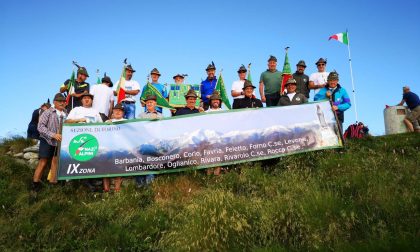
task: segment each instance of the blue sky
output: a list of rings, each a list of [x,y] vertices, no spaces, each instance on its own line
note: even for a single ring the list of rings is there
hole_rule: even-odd
[[[86,66],[90,75],[88,82],[92,84],[96,82],[95,70],[106,72],[115,82],[119,77],[123,59],[127,57],[137,71],[133,77],[143,86],[151,69],[157,67],[162,74],[161,83],[171,83],[173,74],[186,72],[189,76],[186,82],[197,83],[206,77],[204,69],[213,60],[219,70],[223,68],[223,76],[228,89],[237,77],[236,71],[241,64],[252,63],[252,75],[256,85],[260,75],[267,67],[267,60],[270,54],[277,56],[280,70],[283,63],[285,46],[290,46],[289,57],[293,71],[298,60],[304,59],[308,66],[306,70],[307,75],[317,70],[314,63],[321,57],[328,58],[327,70],[337,70],[340,75],[340,83],[347,89],[352,99],[347,47],[335,41],[328,41],[329,35],[349,30],[359,119],[367,124],[375,135],[384,134],[383,110],[386,105],[396,104],[401,100],[402,86],[409,85],[416,94],[420,93],[417,77],[420,67],[420,2],[414,1],[330,1],[166,1],[102,1],[0,1],[0,63],[1,85],[4,91],[0,104],[3,119],[0,128],[0,135],[25,132],[33,110],[57,92],[61,83],[69,77],[73,68],[71,61],[76,60],[81,66]],[[355,121],[354,105],[345,115],[345,125]]]

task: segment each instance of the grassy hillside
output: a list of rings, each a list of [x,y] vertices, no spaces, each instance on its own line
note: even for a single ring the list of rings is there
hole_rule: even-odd
[[[350,142],[345,149],[314,152],[286,157],[268,162],[255,162],[230,167],[232,171],[219,177],[207,176],[200,172],[165,175],[160,176],[149,189],[136,189],[130,181],[124,180],[123,192],[114,194],[90,193],[77,182],[63,186],[46,187],[35,198],[28,192],[33,170],[4,155],[0,156],[0,250],[100,250],[205,251],[248,250],[253,251],[320,250],[368,251],[375,250],[420,250],[420,238],[420,134],[404,134],[392,136],[378,137]]]

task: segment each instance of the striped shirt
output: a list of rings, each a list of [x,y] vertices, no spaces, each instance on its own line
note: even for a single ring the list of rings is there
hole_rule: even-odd
[[[57,146],[57,142],[53,137],[54,135],[58,133],[61,125],[60,126],[60,121],[58,115],[57,116],[57,111],[54,107],[50,107],[50,108],[46,110],[41,114],[38,125],[38,130],[40,134],[40,137],[44,138],[49,145],[53,146]],[[66,115],[65,111],[63,115]],[[63,120],[63,122],[65,118],[64,116]]]

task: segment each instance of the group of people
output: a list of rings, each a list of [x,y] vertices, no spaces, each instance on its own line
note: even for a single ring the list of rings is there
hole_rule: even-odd
[[[136,97],[140,92],[140,84],[132,78],[135,71],[131,65],[126,65],[125,70],[125,80],[122,86],[119,82],[114,85],[109,76],[104,75],[101,83],[91,87],[86,81],[89,75],[85,67],[79,67],[74,81],[66,80],[60,88],[60,92],[54,96],[53,105],[45,104],[34,115],[38,112],[39,121],[36,128],[40,135],[32,137],[40,140],[39,149],[39,161],[33,177],[33,190],[39,190],[41,186],[41,176],[49,160],[52,160],[49,178],[51,184],[57,183],[57,161],[59,149],[57,144],[63,139],[60,131],[62,123],[81,123],[114,122],[128,119],[141,118],[158,119],[163,117],[162,108],[157,105],[157,96],[153,94],[146,94],[146,85],[142,90],[140,101],[145,110],[136,116]],[[332,109],[336,112],[340,125],[344,122],[344,111],[351,106],[349,97],[346,91],[339,83],[339,75],[335,72],[326,72],[327,61],[321,58],[315,63],[319,71],[308,76],[304,73],[306,66],[305,61],[301,60],[296,64],[297,70],[285,85],[285,92],[281,91],[282,73],[277,68],[277,58],[271,55],[268,60],[268,69],[261,74],[259,85],[260,100],[255,93],[256,87],[246,78],[247,70],[243,64],[237,71],[239,79],[232,84],[231,94],[233,98],[233,109],[254,108],[262,108],[264,102],[267,107],[276,106],[298,105],[308,102],[310,95],[310,89],[315,91],[314,101],[326,99],[330,99],[332,103]],[[220,94],[216,91],[217,77],[215,76],[216,68],[213,62],[206,67],[207,78],[201,82],[200,97],[194,89],[190,89],[185,95],[186,105],[171,111],[172,116],[184,115],[205,112],[221,111],[222,101]],[[151,83],[164,99],[169,97],[165,85],[159,83],[160,73],[155,67],[150,73]],[[136,182],[140,186],[150,183],[153,179],[154,175],[136,176]],[[119,96],[117,87],[124,88],[125,97],[115,106],[115,96]],[[178,74],[173,77],[175,84],[182,84],[186,75]],[[104,191],[110,191],[110,182],[108,178],[103,180]],[[115,190],[119,192],[122,178],[115,178]],[[93,188],[91,181],[87,180],[86,185]],[[196,107],[197,99],[200,99],[200,106]]]

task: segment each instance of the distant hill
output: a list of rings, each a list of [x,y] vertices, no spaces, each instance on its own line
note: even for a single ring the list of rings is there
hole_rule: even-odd
[[[0,251],[52,250],[71,251],[75,250],[196,251],[239,251],[334,250],[369,251],[373,250],[402,251],[420,251],[420,134],[413,133],[369,138],[349,142],[344,149],[310,152],[262,162],[248,163],[229,167],[229,172],[218,177],[206,175],[200,171],[159,176],[149,188],[137,189],[129,179],[124,180],[122,193],[91,193],[77,180],[62,186],[45,186],[36,196],[29,189],[34,169],[4,154],[11,149],[21,150],[30,142],[18,138],[3,142],[0,147]]]

